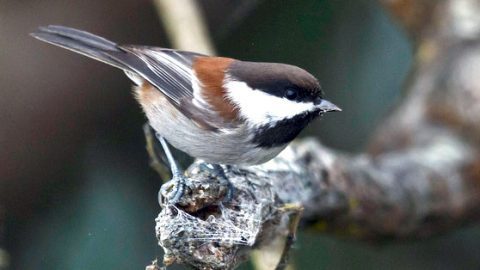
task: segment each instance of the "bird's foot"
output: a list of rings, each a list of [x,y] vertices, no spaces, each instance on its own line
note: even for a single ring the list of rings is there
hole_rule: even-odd
[[[211,175],[211,177],[219,179],[221,183],[227,186],[227,192],[223,200],[223,202],[227,203],[231,201],[233,197],[235,191],[234,187],[226,175],[224,170],[223,167],[218,164],[204,163],[203,163],[199,165],[201,169],[207,172]]]
[[[156,136],[160,142],[169,163],[172,175],[172,179],[162,185],[159,191],[158,196],[159,204],[162,206],[166,204],[175,204],[179,203],[185,192],[186,188],[186,177],[182,173],[174,158],[166,141],[161,135],[157,133]]]
[[[160,205],[165,205],[166,203],[171,204],[175,204],[179,203],[182,197],[184,196],[186,188],[186,177],[180,174],[175,174],[172,179],[162,185],[158,193],[158,199]]]
[[[218,198],[223,195],[223,202],[227,203],[232,200],[234,193],[234,188],[226,175],[223,167],[217,164],[200,163],[199,169],[205,172],[206,176],[210,179],[216,179],[219,185],[211,185],[205,182],[198,182],[192,179],[187,178],[181,171],[174,158],[165,139],[161,135],[157,134],[156,135],[164,151],[172,173],[172,179],[162,185],[158,193],[158,197],[159,203],[162,207],[167,204],[178,204],[184,207],[186,206],[190,209],[195,209],[200,208],[214,201]],[[188,189],[189,197],[184,196]],[[211,188],[216,186],[218,188]]]

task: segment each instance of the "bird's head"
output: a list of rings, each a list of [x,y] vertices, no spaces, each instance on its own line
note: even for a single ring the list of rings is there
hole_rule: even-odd
[[[318,116],[331,111],[340,111],[341,109],[332,103],[323,98],[323,92],[317,79],[312,75],[306,71],[298,67],[286,64],[270,63],[264,63],[240,61],[233,61],[229,66],[224,81],[227,97],[239,111],[240,117],[254,125],[259,126],[274,126],[278,123],[294,119],[304,119],[309,121]]]

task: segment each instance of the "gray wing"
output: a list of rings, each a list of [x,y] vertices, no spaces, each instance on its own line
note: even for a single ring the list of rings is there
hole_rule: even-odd
[[[117,56],[118,60],[128,65],[131,69],[153,85],[178,105],[182,104],[185,100],[190,100],[194,99],[192,82],[194,78],[192,65],[195,58],[202,55],[197,53],[150,47],[130,45],[123,45],[118,47],[123,51],[127,53],[128,57],[125,57],[125,55]],[[131,55],[137,58],[132,60]]]
[[[138,83],[138,77],[147,81],[169,98],[170,102],[184,114],[204,128],[212,130],[219,130],[226,127],[234,127],[236,123],[231,123],[222,118],[215,112],[204,106],[198,106],[203,102],[194,102],[195,97],[193,86],[194,77],[192,65],[196,57],[205,56],[197,53],[145,46],[127,45],[119,45],[106,39],[90,33],[72,28],[61,26],[50,25],[46,27],[40,27],[31,35],[40,40],[78,53],[121,69],[134,81]]]
[[[40,27],[37,31],[32,34],[35,38],[73,51],[114,66],[123,70],[128,74],[133,73],[148,81],[169,98],[177,106],[193,99],[193,89],[192,84],[193,74],[192,67],[195,57],[203,55],[197,53],[142,46],[126,45],[119,45],[111,41],[87,32],[67,27],[51,25],[46,27]]]

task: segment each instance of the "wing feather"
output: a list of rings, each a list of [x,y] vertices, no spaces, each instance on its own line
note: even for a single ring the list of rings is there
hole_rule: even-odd
[[[225,126],[227,121],[209,108],[208,104],[198,92],[198,80],[195,76],[193,68],[196,58],[206,56],[198,53],[146,46],[128,45],[119,45],[102,37],[83,31],[72,28],[61,26],[50,25],[42,28],[31,34],[38,39],[70,50],[111,65],[121,69],[138,85],[143,78],[160,91],[182,112],[205,127],[212,129],[220,129]]]
[[[176,51],[168,49],[154,48],[150,47],[129,45],[127,46],[119,46],[120,49],[137,57],[139,63],[133,63],[129,60],[126,64],[132,66],[133,69],[173,101],[179,105],[184,98],[194,99],[193,91],[194,91],[192,84],[195,79],[192,68],[193,64],[195,58],[202,55],[196,53]]]

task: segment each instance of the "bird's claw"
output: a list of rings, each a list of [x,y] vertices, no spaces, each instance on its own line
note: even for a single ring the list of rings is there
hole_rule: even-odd
[[[179,203],[181,199],[184,195],[186,188],[186,178],[182,175],[175,175],[172,179],[162,185],[160,189],[158,194],[158,198],[160,205],[171,204],[175,204]]]
[[[230,202],[233,198],[234,192],[235,191],[234,187],[226,175],[224,169],[218,164],[201,163],[199,166],[202,170],[209,172],[209,174],[213,177],[218,179],[222,182],[227,186],[227,193],[224,198],[222,202],[226,203]]]

